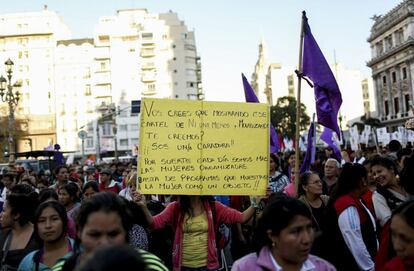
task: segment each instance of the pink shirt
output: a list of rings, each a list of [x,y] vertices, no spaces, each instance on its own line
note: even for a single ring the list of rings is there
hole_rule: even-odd
[[[212,212],[208,201],[203,201],[204,207],[207,213],[208,225],[208,245],[207,268],[210,269],[216,269],[219,267],[216,243],[216,226],[222,223],[226,224],[241,223],[243,220],[243,216],[241,212],[226,206],[219,202],[214,201],[216,213],[216,221],[214,224],[213,221]],[[182,262],[182,250],[181,248],[183,240],[183,220],[184,216],[180,211],[180,203],[176,201],[168,204],[163,212],[153,217],[153,222],[150,226],[151,230],[163,228],[167,225],[171,225],[175,231],[172,255],[173,253],[173,271],[180,271]]]

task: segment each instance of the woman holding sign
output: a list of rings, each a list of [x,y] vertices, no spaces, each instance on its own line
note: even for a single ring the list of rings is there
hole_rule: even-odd
[[[173,255],[173,271],[201,270],[216,270],[219,266],[219,258],[216,245],[218,241],[216,238],[219,224],[223,224],[246,223],[253,215],[257,207],[256,200],[252,201],[252,205],[242,213],[236,210],[226,206],[216,201],[210,196],[179,196],[178,201],[173,202],[168,205],[163,212],[153,217],[146,207],[144,197],[139,194],[134,194],[134,201],[138,204],[142,206],[146,214],[151,230],[163,228],[170,224],[175,230],[172,255]],[[257,202],[261,202],[258,197]]]

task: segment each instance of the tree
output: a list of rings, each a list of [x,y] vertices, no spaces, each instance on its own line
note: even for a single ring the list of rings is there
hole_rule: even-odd
[[[273,125],[278,131],[282,131],[282,133],[290,138],[295,138],[296,124],[296,108],[297,102],[295,98],[289,96],[285,96],[278,99],[276,105],[271,107],[271,121]],[[300,108],[301,112],[300,125],[300,130],[306,130],[310,123],[310,117],[306,113],[306,107],[302,102]]]
[[[4,114],[0,114],[0,161],[7,162],[9,157],[5,157],[5,153],[6,149],[8,152],[8,138],[9,134],[8,127],[8,116]],[[25,119],[16,118],[14,122],[13,136],[15,145],[15,148],[16,152],[18,151],[16,147],[17,146],[17,142],[18,140],[27,136],[27,125],[28,121],[29,120]]]

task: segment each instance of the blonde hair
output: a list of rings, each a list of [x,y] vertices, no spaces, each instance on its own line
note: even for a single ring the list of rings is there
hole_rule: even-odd
[[[137,173],[133,171],[129,173],[126,178],[126,186],[136,185],[137,181]]]

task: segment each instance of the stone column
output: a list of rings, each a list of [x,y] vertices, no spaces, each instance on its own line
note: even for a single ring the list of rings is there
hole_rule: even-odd
[[[406,61],[407,69],[407,73],[408,91],[410,100],[413,104],[413,83],[411,67],[411,61]],[[411,111],[411,108],[409,108],[408,111]]]
[[[391,116],[395,115],[394,105],[392,97],[392,84],[391,79],[392,79],[390,75],[390,70],[387,70],[385,73],[387,82],[386,85],[387,93],[387,97],[389,108],[389,112]]]

